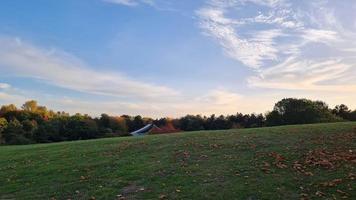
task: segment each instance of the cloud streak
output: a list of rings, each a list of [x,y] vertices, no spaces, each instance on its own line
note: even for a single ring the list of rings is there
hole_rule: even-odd
[[[94,70],[89,66],[79,59],[67,53],[56,50],[49,50],[40,48],[28,43],[22,42],[18,39],[3,37],[0,40],[0,64],[5,72],[17,76],[27,77],[35,79],[60,87],[87,93],[122,97],[155,98],[174,96],[179,93],[173,89],[166,87],[139,81],[119,73],[101,72]]]
[[[250,77],[248,80],[250,86],[259,87],[279,89],[298,90],[328,91],[348,92],[352,92],[356,91],[356,85],[349,84],[335,84],[340,78],[341,80],[351,73],[352,66],[344,63],[341,59],[333,59],[322,61],[301,60],[296,58],[290,58],[284,62],[275,66],[262,71],[258,76]]]
[[[5,83],[0,83],[0,89],[9,89],[11,86],[9,84]]]
[[[151,117],[179,117],[188,114],[199,114],[203,115],[220,114],[233,114],[237,112],[242,112],[247,113],[253,111],[266,110],[272,107],[274,101],[278,99],[278,97],[274,97],[268,101],[262,103],[256,98],[250,98],[222,88],[219,88],[208,91],[203,94],[197,94],[194,96],[178,97],[174,99],[164,99],[159,102],[152,100],[139,101],[115,100],[104,100],[84,99],[72,97],[55,97],[40,93],[35,93],[27,91],[20,91],[15,89],[4,91],[0,91],[0,104],[8,104],[13,103],[20,107],[25,101],[32,99],[37,99],[41,105],[45,105],[50,108],[56,110],[65,111],[73,114],[78,113],[85,113],[94,116],[98,116],[102,113],[106,113],[112,115],[121,115],[125,114],[132,115],[139,115]],[[269,99],[270,97],[264,97],[264,99]]]
[[[115,115],[127,114],[136,115],[140,114],[153,117],[172,116],[182,116],[186,114],[232,114],[238,110],[241,112],[256,109],[255,105],[251,104],[251,100],[241,95],[223,88],[219,88],[206,91],[200,94],[188,95],[168,87],[136,80],[119,73],[100,72],[93,69],[83,61],[65,52],[58,50],[50,50],[36,46],[17,38],[7,37],[0,37],[0,72],[5,73],[9,77],[24,77],[40,81],[45,84],[85,93],[91,96],[108,96],[110,100],[95,100],[96,98],[85,100],[81,98],[65,97],[53,96],[53,94],[47,94],[40,92],[24,90],[13,87],[6,83],[0,83],[0,104],[13,103],[20,105],[25,101],[31,99],[39,99],[40,103],[56,110],[64,110],[73,113],[81,112],[97,116],[103,112]]]
[[[283,34],[278,29],[262,31],[257,31],[254,33],[255,37],[251,37],[246,39],[239,36],[235,30],[234,26],[238,24],[242,24],[245,22],[240,22],[230,19],[226,17],[223,9],[217,8],[204,8],[197,11],[197,14],[200,18],[200,26],[204,31],[204,33],[216,39],[223,48],[225,53],[230,57],[241,62],[246,65],[253,68],[259,68],[264,60],[272,59],[272,60],[276,59],[278,51],[274,46],[274,38],[275,38]]]
[[[128,6],[132,7],[137,6],[141,4],[144,4],[152,6],[154,5],[154,1],[152,0],[103,0],[103,1],[108,3],[117,4],[121,5]]]
[[[356,90],[356,84],[351,81],[345,82],[344,79],[351,80],[356,78],[355,64],[356,58],[353,54],[356,36],[353,30],[347,29],[337,17],[337,10],[333,10],[329,2],[320,0],[311,2],[305,1],[277,0],[211,0],[196,12],[199,19],[199,25],[205,34],[213,38],[219,43],[226,55],[240,62],[245,66],[253,69],[256,75],[246,79],[248,84],[253,87],[290,90],[341,91],[348,92]]]

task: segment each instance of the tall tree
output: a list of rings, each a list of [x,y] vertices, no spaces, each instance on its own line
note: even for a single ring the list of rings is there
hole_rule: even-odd
[[[351,111],[346,105],[343,104],[339,105],[335,106],[335,107],[332,111],[332,113],[338,116],[343,118],[344,119],[350,120],[351,112]]]
[[[287,98],[280,101],[276,103],[273,110],[269,115],[274,115],[272,116],[267,116],[267,119],[271,119],[275,120],[279,118],[282,124],[305,124],[310,123],[329,122],[340,121],[341,119],[337,117],[331,112],[326,103],[319,101],[314,101],[306,99]],[[266,122],[269,123],[271,122]]]
[[[38,108],[38,104],[37,101],[33,100],[31,100],[26,102],[22,105],[22,109],[25,111],[34,112],[36,112]]]

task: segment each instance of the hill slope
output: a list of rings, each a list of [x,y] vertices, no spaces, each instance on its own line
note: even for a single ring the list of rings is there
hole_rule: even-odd
[[[0,146],[0,199],[113,199],[230,199],[294,199],[355,197],[355,184],[356,123],[323,124],[220,131],[211,131],[142,137],[138,138],[114,138],[86,141],[20,146]]]

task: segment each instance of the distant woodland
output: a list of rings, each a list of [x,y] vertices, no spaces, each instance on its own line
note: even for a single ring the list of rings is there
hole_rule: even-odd
[[[92,117],[88,115],[79,113],[72,115],[65,112],[59,112],[51,110],[44,106],[38,105],[37,101],[33,100],[27,101],[19,108],[12,104],[1,106],[0,113],[0,144],[21,144],[44,143],[89,139],[120,136],[129,136],[131,132],[141,128],[146,125],[152,123],[161,128],[162,133],[168,133],[180,131],[219,130],[238,128],[247,128],[296,124],[322,123],[327,122],[352,121],[356,121],[356,110],[351,110],[344,104],[338,105],[334,108],[329,108],[325,102],[305,99],[286,98],[276,103],[272,110],[264,114],[247,114],[237,113],[233,115],[208,116],[194,115],[189,115],[179,118],[166,118],[156,119],[138,116],[130,116],[126,115],[116,116],[111,116],[102,113],[100,117]]]

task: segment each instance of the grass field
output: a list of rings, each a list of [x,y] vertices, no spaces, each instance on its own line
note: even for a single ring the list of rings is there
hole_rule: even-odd
[[[355,186],[356,170],[356,123],[322,124],[219,131],[205,131],[133,138],[113,138],[85,141],[19,146],[0,146],[0,199],[327,199],[356,198]]]

